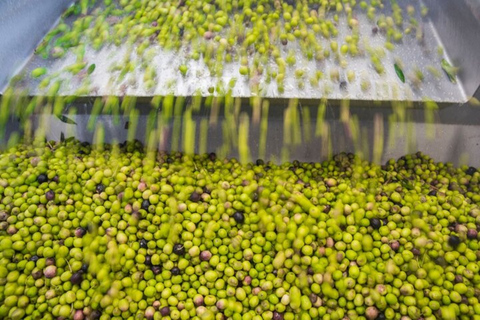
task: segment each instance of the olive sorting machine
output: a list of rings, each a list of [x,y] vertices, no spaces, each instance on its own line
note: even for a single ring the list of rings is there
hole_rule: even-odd
[[[394,54],[387,53],[386,74],[381,78],[371,70],[367,72],[372,81],[373,89],[367,92],[361,90],[358,84],[349,84],[347,88],[333,86],[327,93],[323,90],[308,87],[300,91],[294,84],[293,72],[285,78],[285,92],[280,93],[272,86],[266,86],[262,95],[270,101],[267,155],[279,158],[282,149],[283,125],[283,111],[291,98],[298,98],[301,106],[312,107],[311,126],[315,127],[316,111],[321,97],[329,100],[325,117],[330,123],[333,153],[344,151],[355,152],[351,136],[339,119],[341,100],[349,99],[351,114],[356,115],[368,138],[362,141],[368,142],[370,150],[374,136],[380,132],[374,130],[374,115],[380,116],[383,122],[385,136],[382,161],[419,150],[430,155],[436,160],[460,163],[462,159],[472,165],[480,166],[480,107],[470,103],[472,97],[480,98],[480,0],[401,0],[400,5],[426,6],[430,12],[423,22],[423,43],[404,41],[394,53],[407,64],[415,65],[427,74],[426,67],[433,64],[439,65],[437,48],[442,47],[450,64],[459,67],[458,80],[455,85],[445,76],[436,81],[429,81],[428,76],[420,89],[414,90],[399,83],[394,67]],[[95,89],[74,102],[78,112],[75,118],[76,126],[53,119],[48,135],[52,139],[59,139],[61,134],[74,135],[81,140],[91,140],[94,134],[85,129],[93,99],[99,96],[120,95],[138,96],[139,106],[142,111],[140,121],[146,121],[148,114],[148,101],[151,96],[169,94],[172,90],[167,84],[172,82],[176,83],[173,94],[188,97],[199,91],[205,96],[209,95],[209,90],[219,79],[202,74],[202,62],[188,61],[190,72],[184,77],[177,72],[179,64],[185,62],[181,55],[163,50],[159,47],[153,63],[158,67],[160,76],[153,90],[146,90],[142,85],[133,85],[121,90],[107,85],[108,62],[120,58],[124,48],[112,46],[98,51],[87,49],[86,60],[96,63],[96,71],[91,75]],[[32,54],[35,49],[49,31],[57,24],[62,13],[72,4],[73,0],[3,0],[0,5],[0,94],[4,91],[12,77],[22,73],[29,74],[33,69],[45,66],[54,71],[62,69],[71,57],[67,56],[60,61],[46,60]],[[398,136],[394,147],[387,145],[387,133],[401,123],[388,121],[393,101],[410,101],[413,119],[407,129],[415,132],[413,142]],[[323,156],[321,139],[314,138],[295,147],[292,157],[302,161],[319,161]],[[438,103],[439,109],[435,112],[436,123],[434,136],[427,139],[423,103],[425,97]],[[123,141],[127,133],[124,125],[114,125],[110,116],[100,116],[105,125],[107,142],[113,138]],[[242,98],[247,106],[252,95],[248,81],[240,79],[233,90],[233,96]],[[208,135],[208,150],[215,151],[221,143],[222,127],[211,126]],[[369,59],[358,58],[351,61],[351,68],[360,74],[369,68]],[[251,128],[250,140],[253,159],[258,154],[258,129],[254,124]],[[238,77],[238,66],[234,63],[226,68],[221,80],[227,83],[233,77]],[[38,80],[26,79],[24,86],[30,96],[38,95]],[[328,61],[321,65],[304,60],[305,69],[310,70],[333,68]],[[358,16],[362,34],[370,34],[371,25],[362,20],[367,18]],[[76,88],[73,80],[59,92],[63,95],[72,95]],[[140,126],[136,136],[141,140],[145,135],[144,126]],[[197,122],[209,111],[193,116]],[[15,120],[9,123],[10,130],[15,130]],[[238,156],[237,151],[233,149],[229,156]],[[372,35],[371,40],[374,44],[376,38]],[[342,21],[338,29],[342,32]]]

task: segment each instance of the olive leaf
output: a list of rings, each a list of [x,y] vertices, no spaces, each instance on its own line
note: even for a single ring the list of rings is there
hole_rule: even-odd
[[[456,83],[456,76],[458,72],[459,68],[457,67],[451,66],[449,62],[444,59],[443,59],[441,63],[442,68],[445,72],[452,83]]]
[[[88,68],[87,72],[89,75],[93,73],[96,67],[96,66],[95,64],[91,64]]]
[[[57,118],[61,121],[65,123],[70,124],[77,125],[77,123],[71,119],[67,117],[64,115],[58,115]]]
[[[398,77],[402,82],[403,83],[405,83],[405,77],[403,71],[400,66],[396,63],[395,62],[394,66],[396,73]]]

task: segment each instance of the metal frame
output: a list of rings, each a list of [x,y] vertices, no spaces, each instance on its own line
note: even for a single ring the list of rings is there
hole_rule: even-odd
[[[73,0],[1,0],[0,5],[0,92],[8,84],[10,79],[21,70],[22,70],[32,56],[34,50],[46,34],[57,22],[62,12],[72,4]]]

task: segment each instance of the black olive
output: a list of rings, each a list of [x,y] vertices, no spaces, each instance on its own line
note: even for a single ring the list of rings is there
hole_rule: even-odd
[[[436,196],[437,195],[437,191],[435,190],[433,190],[429,192],[428,195],[431,196]]]
[[[452,235],[451,235],[448,240],[449,245],[454,248],[457,248],[461,242],[460,238],[458,236]]]
[[[197,193],[198,192],[194,192],[190,195],[189,200],[193,202],[197,202],[201,200],[201,194]]]
[[[239,223],[244,223],[245,219],[244,214],[240,212],[236,211],[233,215],[234,220],[238,223],[241,224]]]
[[[47,258],[45,263],[47,266],[54,265],[55,265],[56,260],[54,259],[56,258],[51,257],[49,258]]]
[[[173,250],[174,253],[180,256],[183,256],[185,253],[185,249],[183,245],[178,243],[174,245]]]
[[[331,209],[331,206],[327,204],[328,205],[325,205],[323,212],[325,213],[329,213]]]
[[[284,318],[283,314],[276,311],[273,311],[273,315],[272,319],[275,320],[283,320]]]
[[[474,229],[469,229],[467,232],[467,238],[472,240],[477,239],[478,235],[478,231]]]
[[[148,199],[144,200],[143,199],[141,206],[142,209],[147,210],[148,210],[148,209],[150,205],[150,203]]]
[[[146,255],[145,258],[145,265],[150,266],[152,265],[151,258],[151,256],[150,255]]]
[[[259,166],[260,166],[264,165],[264,161],[261,159],[257,159],[256,161],[256,165]]]
[[[72,275],[70,279],[71,283],[75,285],[80,285],[83,280],[83,273],[81,272],[77,272],[73,274]]]
[[[292,8],[296,8],[297,2],[296,0],[285,0],[285,2],[289,5],[294,7]]]
[[[173,267],[171,271],[172,275],[173,275],[175,276],[180,274],[180,269],[178,267],[174,267],[174,269]]]
[[[40,184],[44,183],[48,181],[48,179],[47,175],[43,174],[39,174],[41,175],[38,175],[37,180]]]
[[[145,239],[141,239],[139,243],[140,244],[140,248],[147,248],[147,241]]]
[[[55,196],[55,192],[51,190],[50,190],[48,191],[47,191],[45,195],[47,200],[49,201],[54,200]]]
[[[159,275],[162,271],[160,266],[154,266],[150,269],[153,271],[154,275]]]
[[[167,306],[160,309],[160,314],[164,317],[168,316],[170,313],[170,308]]]
[[[380,219],[375,218],[371,218],[373,219],[370,219],[370,227],[371,225],[373,229],[379,229],[381,227],[381,223]]]
[[[30,259],[30,261],[31,261],[35,262],[39,260],[39,257],[37,255],[33,255]]]
[[[448,229],[451,231],[455,231],[457,224],[458,223],[454,222],[450,224],[449,223]]]
[[[78,227],[75,231],[75,236],[79,238],[83,237],[86,233],[87,232],[86,229],[82,228],[83,227]]]
[[[386,318],[384,314],[385,313],[380,312],[379,313],[375,320],[385,320]]]
[[[212,153],[209,154],[209,158],[211,161],[215,161],[217,157],[216,158],[216,154],[212,152]]]
[[[101,315],[102,315],[100,311],[96,310],[93,310],[91,314],[91,318],[92,320],[96,320],[100,319]]]
[[[82,264],[81,271],[85,273],[88,272],[89,265],[87,264]]]
[[[473,167],[470,167],[465,171],[467,175],[473,176],[477,171],[477,169]]]
[[[97,193],[101,193],[105,191],[105,186],[102,184],[98,184],[96,187],[96,191]]]

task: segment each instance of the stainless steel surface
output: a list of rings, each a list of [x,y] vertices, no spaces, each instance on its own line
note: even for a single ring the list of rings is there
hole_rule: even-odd
[[[445,48],[453,64],[461,67],[458,75],[462,83],[465,94],[469,97],[473,96],[480,86],[480,64],[479,60],[480,54],[480,1],[476,0],[462,0],[458,1],[444,0],[424,0],[429,8],[431,21]]]
[[[330,99],[346,99],[372,101],[407,100],[421,101],[427,98],[444,103],[464,103],[480,83],[480,55],[477,54],[480,41],[474,41],[480,36],[480,28],[472,14],[468,18],[465,14],[470,12],[464,0],[455,1],[447,0],[426,0],[430,13],[427,20],[417,17],[422,27],[424,36],[423,44],[419,44],[414,34],[405,37],[403,43],[397,45],[393,52],[386,51],[386,56],[383,62],[386,71],[384,75],[378,75],[372,67],[368,57],[348,58],[349,64],[345,69],[340,68],[332,57],[323,62],[307,61],[298,52],[296,68],[304,68],[308,76],[318,70],[324,72],[324,79],[320,81],[319,88],[312,87],[306,77],[304,89],[299,89],[294,75],[295,67],[288,69],[285,82],[285,90],[283,94],[278,92],[276,83],[266,84],[263,78],[247,79],[238,73],[239,63],[226,64],[224,74],[220,79],[226,88],[231,78],[237,78],[237,83],[233,91],[234,96],[247,97],[252,95],[251,86],[252,82],[262,83],[261,95],[269,97],[292,98],[320,98],[326,96]],[[138,69],[121,82],[109,81],[117,79],[118,75],[110,73],[109,69],[112,63],[121,61],[128,49],[126,45],[105,47],[98,52],[88,48],[84,59],[89,63],[96,63],[96,70],[92,75],[88,90],[81,95],[90,96],[121,95],[127,94],[141,96],[164,95],[170,93],[182,96],[189,96],[200,90],[203,95],[209,95],[208,89],[216,86],[219,79],[209,75],[207,69],[201,60],[198,62],[187,59],[188,48],[184,47],[180,52],[168,52],[157,46],[150,47],[152,58],[150,64],[154,66],[159,75],[154,88],[146,90],[143,82],[142,71]],[[62,71],[68,65],[76,61],[72,53],[61,60],[52,61],[34,57],[29,61],[25,69],[27,74],[32,70],[40,66],[47,66],[52,74],[58,72],[65,81],[60,91],[61,94],[70,95],[75,93],[81,83],[81,78]],[[437,52],[438,47],[443,45],[447,48],[445,58],[452,57],[452,63],[461,67],[461,81],[455,85],[450,82],[441,69],[440,63],[442,58]],[[361,36],[373,47],[382,47],[385,40],[383,35],[372,35],[373,24],[362,13],[358,13]],[[346,90],[340,88],[339,83],[330,81],[329,73],[334,69],[340,70],[340,79],[345,80],[347,69],[356,73],[356,80],[348,84]],[[408,83],[408,76],[417,67],[424,73],[425,79],[418,89]],[[400,83],[394,69],[395,57],[403,61],[407,84]],[[41,94],[37,88],[38,80],[28,79],[25,85],[31,94]],[[348,28],[343,19],[339,23],[339,33],[338,40],[341,45]],[[400,6],[415,5],[418,16],[420,11],[420,2],[416,0],[399,1]],[[186,78],[180,75],[177,68],[185,62],[189,68]],[[360,90],[360,82],[366,79],[371,83],[371,89],[367,91]],[[282,49],[284,57],[292,49],[299,51],[295,44],[290,43]],[[429,65],[439,71],[441,75],[438,80],[426,70]],[[324,47],[329,47],[329,41],[318,38]],[[384,11],[388,13],[391,9],[387,1]]]
[[[54,26],[61,14],[74,0],[1,0],[0,6],[0,94],[8,83],[12,76],[19,72],[23,68],[25,64],[32,56],[34,50],[49,30]]]

